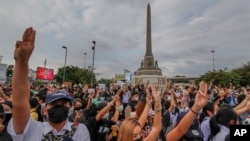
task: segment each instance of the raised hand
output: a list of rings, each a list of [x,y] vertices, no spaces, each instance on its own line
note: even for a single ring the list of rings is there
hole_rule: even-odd
[[[146,93],[146,103],[150,105],[152,104],[153,99],[148,87],[147,86]]]
[[[199,89],[197,93],[195,98],[195,102],[194,104],[197,108],[201,109],[202,108],[207,104],[208,100],[208,96],[207,92],[208,88],[207,83],[206,83],[203,81],[201,81],[199,85]]]
[[[31,27],[30,27],[26,29],[23,34],[22,41],[16,41],[16,45],[14,53],[14,59],[19,62],[24,62],[24,63],[28,62],[31,55],[33,51],[35,44],[35,39],[36,31]]]
[[[160,103],[161,102],[160,95],[160,91],[158,91],[156,86],[155,85],[151,85],[152,93],[155,103],[159,102]]]

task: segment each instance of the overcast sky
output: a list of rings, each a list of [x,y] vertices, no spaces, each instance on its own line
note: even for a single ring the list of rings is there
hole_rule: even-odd
[[[93,52],[91,48],[93,45],[92,41],[96,40],[95,64],[96,72],[101,74],[98,78],[110,78],[117,74],[122,74],[124,69],[128,69],[132,72],[136,71],[140,66],[141,61],[144,57],[146,48],[146,16],[147,4],[150,3],[151,7],[152,41],[152,48],[154,57],[165,76],[172,77],[177,75],[198,76],[208,71],[213,69],[213,56],[210,50],[214,50],[215,69],[224,69],[226,66],[229,70],[240,67],[250,61],[250,0],[7,0],[0,0],[0,55],[3,56],[2,63],[9,64],[14,64],[13,54],[15,41],[20,39],[25,28],[31,26],[37,30],[36,42],[36,46],[30,61],[30,68],[36,70],[37,66],[44,66],[44,60],[47,59],[47,68],[53,68],[57,73],[58,67],[64,66],[65,50],[61,46],[68,46],[67,64],[84,68],[84,52],[87,52],[85,67],[91,66],[92,62]]]

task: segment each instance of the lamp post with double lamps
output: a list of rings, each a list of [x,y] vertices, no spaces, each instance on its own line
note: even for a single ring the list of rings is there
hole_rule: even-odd
[[[93,82],[94,70],[94,64],[95,50],[95,46],[96,42],[94,41],[92,41],[93,45],[92,50],[93,50],[93,54],[92,65],[92,71],[91,82],[91,86],[93,86]]]

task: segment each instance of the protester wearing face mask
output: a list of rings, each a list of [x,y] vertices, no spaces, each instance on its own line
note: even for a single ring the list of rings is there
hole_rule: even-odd
[[[52,94],[48,94],[45,102],[46,104],[43,110],[44,115],[48,120],[48,122],[39,122],[34,120],[30,115],[29,96],[30,98],[30,88],[28,79],[29,67],[29,59],[33,51],[35,44],[35,39],[36,31],[32,27],[28,27],[25,31],[23,35],[22,40],[16,42],[16,45],[14,53],[15,63],[15,68],[12,80],[13,95],[12,100],[12,106],[13,104],[12,113],[12,118],[8,125],[8,133],[12,136],[13,140],[28,141],[36,141],[47,140],[49,139],[54,141],[56,137],[58,140],[79,141],[90,141],[89,132],[84,124],[79,124],[75,125],[67,120],[68,114],[71,107],[71,98],[65,93],[61,91],[56,92]]]
[[[74,99],[73,103],[73,107],[71,111],[72,111],[69,115],[68,119],[70,122],[79,123],[85,123],[85,120],[82,107],[82,100],[79,98],[75,98],[77,99]]]
[[[132,118],[136,118],[136,106],[139,99],[139,95],[138,91],[133,91],[131,95],[130,99],[125,109],[125,118],[131,117]]]
[[[147,120],[147,115],[149,107],[149,106],[150,105],[146,104],[145,108],[138,121],[137,120],[133,118],[129,118],[125,119],[122,123],[119,131],[118,140],[116,141],[155,141],[158,139],[159,133],[160,133],[162,124],[161,119],[161,113],[162,109],[160,97],[160,92],[156,90],[156,86],[152,86],[152,94],[155,102],[154,107],[155,114],[154,115],[154,120],[153,124],[152,129],[148,135],[147,137],[143,138],[142,133],[142,127],[144,127],[145,121],[146,118]],[[147,102],[148,104],[148,99]]]
[[[110,121],[109,114],[110,116],[109,112],[112,107],[115,106],[116,101],[120,99],[119,96],[121,90],[118,90],[118,91],[114,97],[111,102],[101,102],[97,104],[92,104],[89,109],[85,111],[85,115],[87,123],[86,124],[89,130],[91,136],[91,140],[94,141],[99,141],[105,140],[107,134],[111,126]]]
[[[122,110],[123,112],[123,106],[121,102],[121,100],[120,102],[119,100],[115,102],[115,106],[111,108],[110,113],[109,111],[109,116],[111,123],[110,121],[111,126],[109,127],[111,127],[106,138],[106,141],[117,141],[118,131],[120,124],[119,124],[124,118]]]

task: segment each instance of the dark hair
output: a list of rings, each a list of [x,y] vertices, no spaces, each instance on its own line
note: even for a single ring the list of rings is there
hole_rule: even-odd
[[[185,89],[186,90],[190,88],[190,86],[185,86],[184,90]]]
[[[43,101],[44,104],[46,97],[47,96],[43,93],[39,93],[35,95],[34,96],[34,97],[38,97],[38,99]]]
[[[165,110],[169,109],[170,105],[170,101],[168,100],[164,102],[164,108]]]
[[[230,141],[230,134],[229,134],[225,136],[225,141]]]
[[[12,101],[6,100],[1,104],[3,104],[8,105],[12,110]]]
[[[30,107],[33,108],[37,107],[38,106],[38,102],[36,98],[30,98],[29,103],[30,103]]]
[[[245,99],[246,95],[244,94],[240,94],[239,96],[238,94],[237,101],[238,105],[240,103]]]
[[[193,138],[188,138],[184,136],[178,141],[184,141],[182,140],[189,141],[203,141],[203,138],[199,137]]]
[[[199,120],[201,124],[202,122],[206,116],[208,116],[207,110],[208,111],[209,111],[213,113],[214,113],[214,104],[216,104],[212,102],[208,102],[202,110],[202,114],[201,112]]]
[[[215,136],[220,130],[220,126],[217,124],[223,125],[227,127],[229,127],[229,123],[232,119],[233,120],[237,121],[237,116],[236,112],[232,109],[231,108],[223,107],[218,110],[217,114],[212,117],[211,116],[210,123],[211,133],[211,137]]]
[[[192,108],[193,104],[194,106],[195,100],[193,99],[189,101],[191,102],[188,103],[188,107],[191,108]]]

